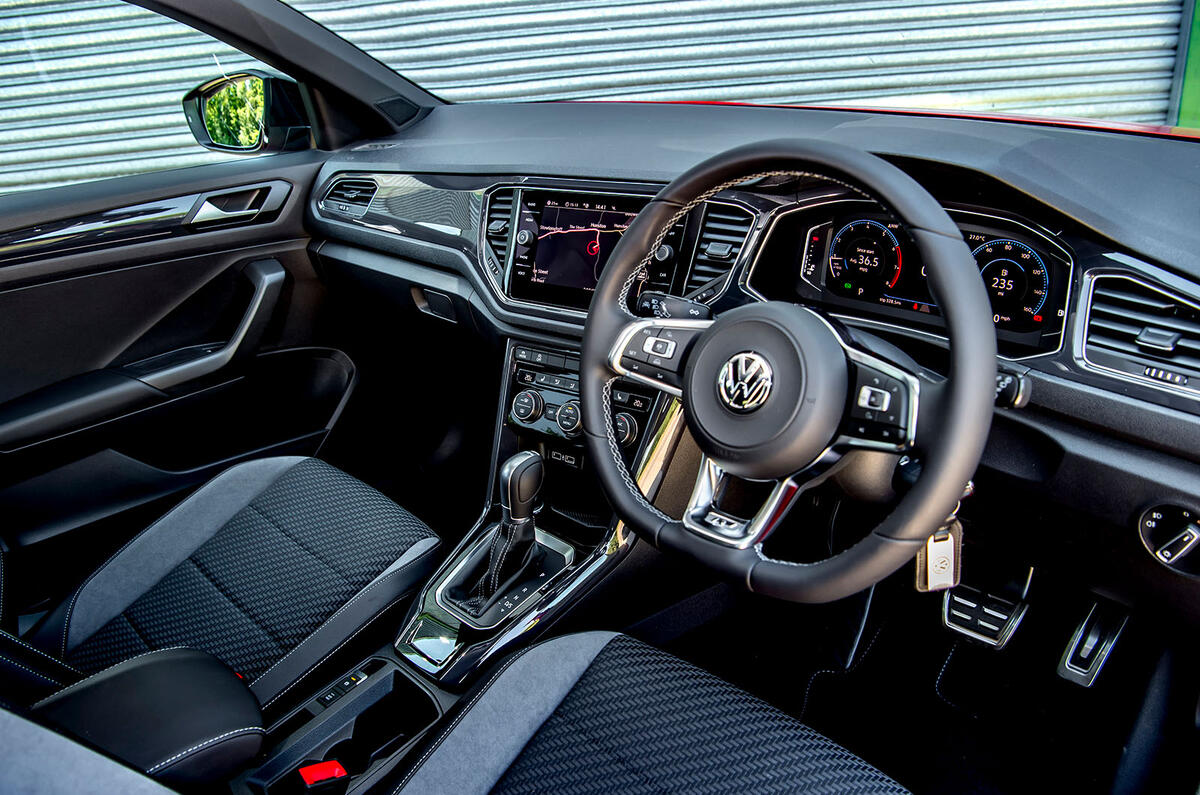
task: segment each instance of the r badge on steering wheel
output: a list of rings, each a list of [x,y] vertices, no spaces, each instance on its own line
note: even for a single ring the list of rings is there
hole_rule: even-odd
[[[767,361],[760,355],[751,351],[744,351],[734,355],[722,366],[717,379],[718,393],[723,403],[732,410],[741,413],[750,413],[762,406],[768,398],[773,386],[773,372]]]

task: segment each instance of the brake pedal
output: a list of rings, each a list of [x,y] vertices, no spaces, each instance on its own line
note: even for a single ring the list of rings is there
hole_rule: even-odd
[[[999,650],[1007,644],[1023,619],[1027,608],[1026,601],[1012,601],[963,585],[959,585],[944,593],[942,612],[942,621],[947,628]]]

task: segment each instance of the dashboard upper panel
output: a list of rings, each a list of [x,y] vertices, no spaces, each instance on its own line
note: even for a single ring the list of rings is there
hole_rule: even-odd
[[[706,157],[733,146],[772,138],[807,136],[834,140],[885,155],[939,162],[986,174],[1056,209],[1086,227],[1146,257],[1193,276],[1200,276],[1200,263],[1193,257],[1200,244],[1200,142],[992,121],[831,110],[626,103],[541,103],[533,104],[474,104],[442,106],[395,138],[336,153],[322,174],[327,176],[337,170],[400,170],[408,172],[547,175],[664,183]]]

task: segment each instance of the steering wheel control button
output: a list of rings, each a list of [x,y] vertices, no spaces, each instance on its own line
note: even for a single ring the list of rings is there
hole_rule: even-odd
[[[766,359],[758,353],[751,351],[743,351],[736,354],[726,361],[717,376],[717,387],[719,396],[726,407],[732,411],[745,414],[755,411],[767,402],[774,384],[774,373]]]
[[[527,388],[516,395],[512,405],[512,414],[519,421],[525,423],[533,423],[541,417],[544,407],[543,397],[537,391]]]
[[[877,441],[900,442],[904,435],[895,431],[903,431],[907,425],[907,386],[902,382],[864,365],[859,365],[856,380],[855,398],[850,411],[853,426],[851,435]],[[870,428],[874,425],[887,426],[893,432],[885,434],[883,428]],[[859,431],[867,425],[865,432]]]
[[[675,355],[677,344],[674,340],[658,337],[645,339],[643,345],[643,352],[652,357],[660,357],[666,359],[670,359]]]
[[[573,438],[579,435],[582,429],[581,411],[579,405],[576,401],[571,401],[559,407],[555,420],[560,430],[569,438]]]
[[[859,391],[856,405],[860,408],[881,412],[885,411],[889,408],[891,401],[891,394],[886,390],[864,384]]]

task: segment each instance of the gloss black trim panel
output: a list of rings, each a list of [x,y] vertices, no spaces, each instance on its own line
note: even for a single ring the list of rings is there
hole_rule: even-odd
[[[280,179],[212,191],[182,195],[108,209],[0,233],[0,267],[63,254],[112,247],[145,240],[199,233],[211,230],[267,221],[277,215],[291,190],[291,184]],[[229,202],[231,210],[221,206]],[[249,202],[244,208],[237,202]]]

